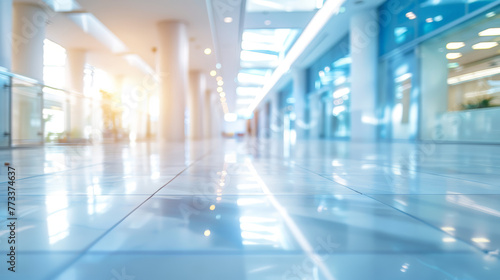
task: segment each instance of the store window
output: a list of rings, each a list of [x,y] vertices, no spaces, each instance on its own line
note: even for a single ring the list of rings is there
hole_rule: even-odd
[[[380,41],[381,42],[380,51],[381,55],[385,54],[422,36],[430,33],[442,27],[490,4],[495,0],[477,0],[473,1],[467,0],[446,1],[438,0],[413,0],[409,1],[393,0],[389,0],[379,7],[379,23],[381,24]]]
[[[327,52],[309,68],[307,72],[308,78],[308,89],[309,91],[307,105],[309,114],[308,119],[311,126],[310,136],[313,138],[323,138],[327,139],[336,138],[347,138],[350,134],[350,95],[351,91],[350,80],[351,57],[349,51],[349,38],[347,35],[335,45],[331,50]]]
[[[422,72],[422,138],[427,139],[433,139],[463,141],[500,142],[500,128],[499,124],[500,114],[500,20],[499,10],[491,10],[426,42],[420,47]]]

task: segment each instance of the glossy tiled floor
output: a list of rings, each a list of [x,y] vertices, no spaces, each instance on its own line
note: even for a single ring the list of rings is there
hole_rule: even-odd
[[[378,144],[316,141],[300,142],[291,148],[276,141],[228,140],[180,145],[147,144],[0,150],[0,162],[10,162],[17,172],[17,222],[16,273],[7,271],[7,170],[3,166],[0,173],[0,279],[106,279],[122,280],[141,279],[213,279],[222,280],[311,279],[340,280],[379,279],[468,279],[500,279],[500,146],[420,144]]]

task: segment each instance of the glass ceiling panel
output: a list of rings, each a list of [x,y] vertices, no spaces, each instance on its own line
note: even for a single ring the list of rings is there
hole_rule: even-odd
[[[296,29],[249,29],[244,31],[242,38],[241,67],[246,68],[276,68],[281,60],[299,35],[300,31]]]
[[[272,12],[285,11],[289,12],[300,11],[312,11],[321,8],[326,0],[247,0],[246,11],[249,12]]]

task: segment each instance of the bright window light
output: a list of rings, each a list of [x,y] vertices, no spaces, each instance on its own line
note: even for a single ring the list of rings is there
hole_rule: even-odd
[[[238,76],[238,81],[239,83],[248,84],[253,84],[262,85],[265,83],[266,77],[264,76],[248,74],[249,73],[239,73]]]
[[[254,61],[258,62],[267,61],[277,61],[278,57],[277,55],[262,53],[251,51],[245,51],[245,50],[241,52],[241,57],[240,55],[241,60],[246,61]]]
[[[65,72],[66,60],[66,50],[59,45],[49,40],[45,39],[43,48],[44,54],[43,82],[48,85],[59,88],[65,88]]]
[[[233,122],[237,121],[238,116],[236,114],[230,113],[226,113],[224,116],[225,121],[228,122]]]
[[[254,99],[250,99],[246,98],[248,99],[237,99],[237,104],[240,105],[246,105],[250,104],[253,100]]]
[[[446,45],[446,48],[450,50],[454,50],[459,49],[465,46],[464,42],[451,42]]]
[[[482,43],[478,43],[472,46],[472,49],[477,50],[490,49],[499,45],[498,44],[497,42],[480,42]]]
[[[479,31],[479,36],[500,36],[500,28],[489,28],[480,32]]]
[[[258,87],[237,87],[236,92],[238,96],[243,96],[241,97],[250,96],[255,96],[261,93],[262,92],[262,88]]]

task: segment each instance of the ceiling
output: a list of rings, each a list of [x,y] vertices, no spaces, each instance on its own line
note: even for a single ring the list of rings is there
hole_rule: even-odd
[[[293,31],[288,39],[283,36],[283,49],[275,53],[282,59],[286,54],[287,46],[292,45],[322,5],[325,0],[144,0],[43,0],[50,5],[60,4],[59,12],[50,17],[47,29],[47,38],[66,48],[84,49],[88,51],[88,62],[115,75],[146,75],[139,69],[129,64],[125,59],[126,55],[137,55],[151,69],[156,69],[156,51],[158,44],[157,24],[164,20],[178,20],[186,23],[190,42],[189,62],[191,70],[198,70],[206,73],[209,80],[207,84],[212,91],[218,90],[216,78],[223,77],[223,89],[230,112],[235,112],[247,105],[237,105],[237,89],[241,84],[237,77],[240,71],[257,71],[268,76],[277,66],[242,63],[240,59],[243,34],[248,31],[260,33],[285,34],[274,30],[285,29]],[[305,67],[346,34],[349,14],[359,8],[378,5],[385,0],[364,1],[346,0],[346,13],[334,17],[297,60],[297,66]],[[89,15],[103,30],[100,37],[85,30],[77,18]],[[14,0],[14,2],[40,2],[41,0]],[[257,55],[268,55],[267,50],[257,50]],[[214,50],[209,56],[203,52],[206,48]],[[107,36],[115,38],[110,43],[102,38]],[[217,70],[217,76],[210,77],[209,72]],[[118,44],[119,48],[112,48]],[[245,98],[253,97],[249,94]]]

